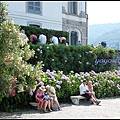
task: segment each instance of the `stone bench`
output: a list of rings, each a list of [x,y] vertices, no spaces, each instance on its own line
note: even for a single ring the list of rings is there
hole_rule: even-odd
[[[37,108],[38,109],[38,104],[40,103],[35,102],[31,102],[28,104],[32,105],[32,106]],[[57,105],[53,102],[53,105],[54,109],[57,109]],[[40,109],[44,108],[42,107],[43,108],[39,108]]]
[[[29,104],[36,107],[38,106],[38,103],[36,102],[30,102]]]
[[[79,105],[80,100],[86,100],[86,98],[82,96],[78,95],[76,96],[70,96],[70,98],[73,104],[78,105]]]
[[[29,103],[32,107],[33,105],[33,109],[38,110],[43,110],[43,105],[42,108],[40,108],[38,107],[39,103],[35,102],[31,102]]]

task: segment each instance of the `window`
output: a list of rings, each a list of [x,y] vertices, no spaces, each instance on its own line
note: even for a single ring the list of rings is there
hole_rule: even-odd
[[[76,43],[78,40],[78,36],[76,31],[71,31],[71,45],[76,45]]]
[[[33,24],[29,24],[29,26],[33,26],[39,28],[40,28],[40,25]]]
[[[69,13],[72,14],[77,14],[77,2],[69,2]]]
[[[39,28],[43,27],[42,26],[42,24],[38,22],[32,21],[28,21],[27,24],[27,26],[33,26]]]
[[[41,3],[39,2],[28,2],[27,7],[27,9],[29,13],[33,13],[40,14],[41,12]]]

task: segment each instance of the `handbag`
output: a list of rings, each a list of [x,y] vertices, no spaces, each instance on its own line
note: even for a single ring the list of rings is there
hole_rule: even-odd
[[[39,102],[39,108],[43,108],[42,107],[44,103],[43,99],[42,101]]]
[[[43,99],[46,100],[50,100],[50,96],[46,93],[43,95]]]

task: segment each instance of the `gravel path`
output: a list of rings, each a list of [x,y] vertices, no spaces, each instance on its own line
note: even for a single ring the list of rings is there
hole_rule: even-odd
[[[92,119],[90,118],[97,119],[102,118],[106,119],[111,118],[119,119],[120,117],[120,97],[115,98],[114,96],[114,98],[110,98],[100,99],[101,101],[102,102],[98,105],[93,105],[89,103],[91,102],[80,102],[80,105],[73,105],[72,103],[66,104],[60,104],[62,109],[62,111],[55,111],[47,113],[44,113],[40,110],[31,109],[26,111],[10,113],[0,112],[0,119],[49,119],[47,118],[52,119],[74,119],[87,119],[85,118]]]

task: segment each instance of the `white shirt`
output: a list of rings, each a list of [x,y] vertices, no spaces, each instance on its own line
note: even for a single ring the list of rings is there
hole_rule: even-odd
[[[20,37],[27,40],[28,41],[29,41],[28,36],[27,38],[26,34],[22,33],[20,33]]]
[[[47,39],[45,35],[41,34],[39,37],[39,39],[42,44],[46,44]]]
[[[88,90],[88,88],[86,84],[85,87],[83,83],[79,86],[80,94],[81,95],[86,93],[84,91]]]
[[[79,41],[77,41],[76,45],[79,46],[81,46],[81,42]]]
[[[50,92],[47,91],[47,92],[51,98],[52,96],[56,101],[57,99],[56,92],[54,87],[51,86],[50,89],[51,92]],[[54,95],[50,93],[53,92],[54,94]]]
[[[58,45],[58,38],[54,36],[52,38],[53,43],[57,45]]]

